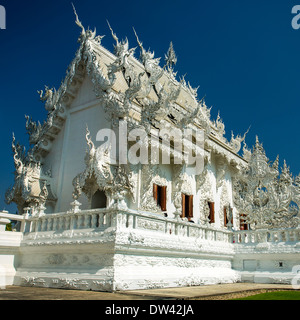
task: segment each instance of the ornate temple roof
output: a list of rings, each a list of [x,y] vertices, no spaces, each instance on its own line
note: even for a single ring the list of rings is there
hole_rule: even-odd
[[[138,123],[150,129],[165,123],[181,128],[192,126],[205,130],[206,136],[205,148],[222,156],[233,166],[244,165],[247,157],[247,149],[245,143],[246,133],[242,136],[232,136],[229,142],[225,137],[225,126],[219,115],[215,121],[211,120],[210,109],[206,106],[204,98],[198,100],[197,89],[193,88],[183,77],[177,81],[177,73],[173,70],[177,60],[172,43],[166,57],[164,66],[160,67],[160,58],[154,58],[154,52],[146,51],[134,30],[140,52],[139,59],[135,58],[137,48],[129,48],[128,38],[120,41],[109,24],[112,37],[115,41],[114,54],[104,48],[101,43],[103,36],[97,36],[96,31],[86,30],[80,21],[74,8],[77,24],[81,29],[79,40],[80,45],[67,71],[66,76],[58,90],[45,87],[45,91],[39,91],[40,98],[45,103],[45,107],[48,112],[47,120],[42,124],[33,121],[27,116],[26,128],[28,132],[32,146],[30,152],[37,161],[43,162],[43,158],[47,155],[51,148],[53,141],[60,131],[66,118],[66,111],[75,97],[85,76],[89,76],[94,86],[94,91],[97,97],[104,105],[105,111],[112,117],[124,117],[133,123]],[[238,154],[244,141],[244,159]]]
[[[178,79],[177,74],[174,70],[177,59],[172,43],[165,57],[165,66],[160,66],[160,58],[155,58],[154,52],[145,50],[141,41],[134,29],[138,48],[130,48],[128,39],[120,40],[108,24],[114,43],[114,54],[101,45],[103,36],[96,35],[96,30],[85,29],[78,17],[74,8],[77,25],[82,29],[79,38],[79,47],[72,61],[67,70],[65,78],[58,89],[46,87],[38,92],[41,100],[44,104],[48,113],[47,118],[43,123],[33,121],[30,116],[26,116],[26,127],[31,148],[22,156],[19,149],[15,154],[15,165],[18,179],[25,179],[30,167],[38,167],[43,165],[45,157],[49,154],[54,141],[63,127],[70,107],[86,77],[92,82],[94,93],[114,126],[114,121],[120,119],[126,119],[130,128],[142,125],[150,136],[151,130],[169,127],[175,127],[181,129],[189,128],[202,129],[205,134],[205,155],[208,163],[212,153],[233,168],[238,170],[246,166],[251,154],[245,143],[245,138],[248,131],[243,135],[232,136],[229,142],[225,136],[225,126],[220,116],[215,120],[211,119],[210,110],[207,106],[204,98],[198,99],[197,89],[191,87],[184,77]],[[39,183],[30,185],[31,196],[43,200],[42,193],[47,191],[48,197],[55,201],[56,197],[51,190],[51,180],[49,176],[43,192],[43,183],[44,179],[40,177]],[[13,194],[24,194],[20,191],[17,192],[17,182],[7,194],[8,203],[17,198]],[[242,157],[239,153],[243,142],[244,144]],[[141,51],[140,56],[136,59],[137,50]]]

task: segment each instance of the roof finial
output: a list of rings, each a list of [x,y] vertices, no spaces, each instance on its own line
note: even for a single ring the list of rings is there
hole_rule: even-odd
[[[143,51],[143,44],[139,39],[135,29],[134,28],[133,26],[133,30],[139,46]]]
[[[85,34],[85,29],[82,24],[80,20],[79,22],[79,20],[75,7],[73,3],[71,3],[73,8],[74,13],[76,18],[75,22],[82,30],[82,34]]]
[[[113,31],[113,30],[110,25],[108,20],[107,19],[107,23],[111,32],[112,36],[117,43],[118,45],[119,41],[119,40],[117,36]]]

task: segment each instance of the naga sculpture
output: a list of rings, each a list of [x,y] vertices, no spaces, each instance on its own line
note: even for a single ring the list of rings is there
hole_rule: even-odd
[[[39,141],[41,134],[42,130],[42,126],[39,121],[37,123],[31,120],[33,119],[25,114],[26,122],[26,129],[29,136],[29,143],[31,144],[35,144]]]
[[[50,112],[56,109],[58,100],[58,93],[55,88],[51,88],[51,89],[47,86],[45,86],[45,92],[44,94],[43,90],[37,91],[40,97],[41,102],[45,102],[45,109]]]

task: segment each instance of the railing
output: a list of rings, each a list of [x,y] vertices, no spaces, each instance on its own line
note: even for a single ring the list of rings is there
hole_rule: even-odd
[[[6,211],[0,211],[0,227],[3,226],[3,232],[5,229],[5,225],[11,222],[12,221],[17,221],[21,222],[20,229],[21,233],[25,231],[26,218],[24,215],[10,214]],[[1,227],[0,229],[1,231]]]
[[[117,209],[105,208],[104,209],[84,210],[77,212],[67,212],[51,214],[45,214],[39,217],[35,217],[28,214],[21,215],[15,215],[4,212],[0,212],[0,219],[7,219],[21,221],[20,231],[24,233],[43,232],[61,232],[65,230],[88,229],[104,230],[110,227],[114,227],[117,229],[131,229],[142,230],[186,237],[191,237],[211,241],[220,241],[229,243],[246,244],[250,244],[270,242],[272,243],[285,242],[293,242],[300,241],[300,229],[255,230],[245,231],[233,231],[215,228],[210,225],[201,225],[183,220],[179,218],[175,219],[132,209],[121,210]]]
[[[272,242],[270,243],[287,242],[295,242],[300,241],[300,229],[281,229],[267,230],[263,229],[261,230],[239,231],[233,231],[233,242],[236,243],[248,244],[255,243]]]
[[[144,230],[172,235],[176,235],[186,237],[193,237],[210,241],[220,241],[230,243],[232,242],[232,235],[231,231],[217,229],[210,226],[206,226],[200,225],[179,219],[175,219],[136,210],[129,209],[125,210],[109,209],[104,209],[84,210],[77,212],[67,212],[51,214],[47,214],[37,217],[32,216],[28,214],[23,216],[3,214],[8,219],[22,221],[22,226],[20,231],[25,233],[50,232],[62,232],[65,230],[90,229],[104,230],[110,227],[114,227],[118,229],[129,229]]]
[[[133,210],[127,210],[126,212],[122,212],[120,220],[123,221],[123,227],[125,222],[126,228],[138,229],[158,232],[166,234],[190,237],[211,241],[220,241],[230,243],[232,242],[232,235],[231,231],[227,230],[222,230],[209,226],[201,225],[181,220],[183,219],[176,219],[170,218]]]
[[[30,227],[24,231],[33,232],[58,231],[80,229],[88,229],[93,228],[93,229],[109,227],[113,225],[112,220],[112,212],[110,212],[106,209],[97,209],[93,210],[87,210],[74,213],[68,212],[52,214],[46,214],[40,217],[32,217]]]

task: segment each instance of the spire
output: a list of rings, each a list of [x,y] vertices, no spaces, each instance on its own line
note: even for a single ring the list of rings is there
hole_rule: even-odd
[[[253,149],[255,149],[252,151],[261,153],[265,154],[265,152],[263,148],[263,144],[259,142],[258,136],[256,134],[256,140],[255,145]]]
[[[256,137],[256,147],[259,146],[259,140],[257,134]]]
[[[177,58],[174,50],[172,41],[171,40],[169,48],[166,55],[165,56],[166,66],[170,68],[171,69],[173,69],[173,66],[175,66],[177,62]]]
[[[279,163],[279,156],[278,154],[275,160],[272,165],[272,168],[278,171]]]

